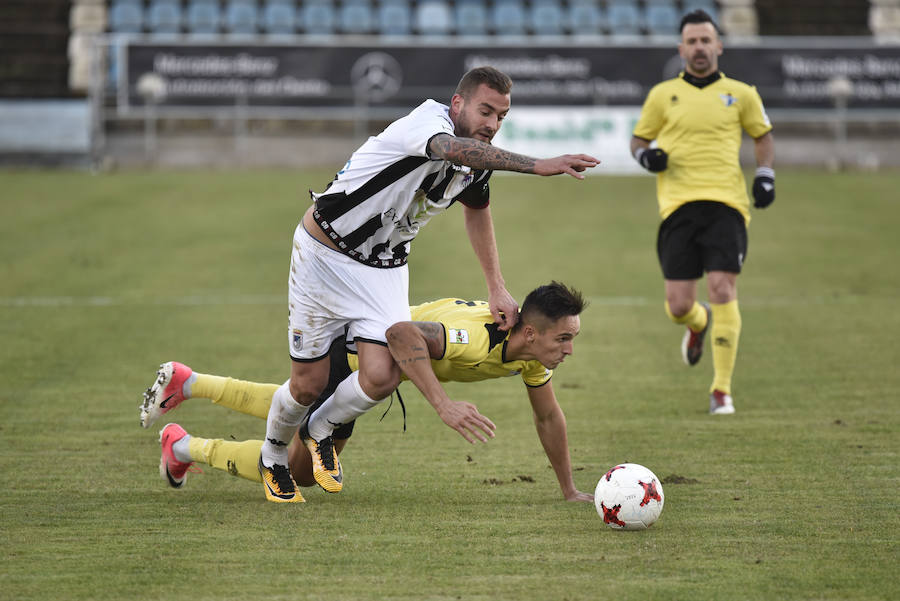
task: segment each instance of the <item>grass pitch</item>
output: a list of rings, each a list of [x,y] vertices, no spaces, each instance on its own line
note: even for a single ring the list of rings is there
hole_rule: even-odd
[[[265,502],[260,486],[210,469],[190,476],[184,490],[173,491],[158,477],[158,436],[138,427],[138,401],[160,361],[181,360],[199,371],[279,383],[287,377],[285,285],[292,232],[308,201],[307,188],[321,189],[331,172],[128,173],[99,176],[61,172],[0,172],[0,473],[0,599],[511,599],[882,599],[897,598],[900,352],[898,176],[780,171],[776,204],[753,215],[748,261],[739,282],[743,329],[734,386],[736,416],[707,416],[710,357],[691,370],[679,362],[680,331],[665,318],[654,248],[657,221],[652,178],[590,178],[586,180],[496,177],[492,205],[507,286],[518,297],[554,278],[578,287],[591,299],[573,357],[557,370],[553,382],[567,416],[577,486],[589,492],[608,467],[627,460],[644,464],[665,480],[666,505],[659,523],[644,533],[607,530],[591,505],[564,503],[537,438],[521,381],[448,386],[453,398],[471,400],[498,424],[497,439],[472,447],[444,425],[409,383],[402,386],[409,413],[405,435],[398,407],[362,418],[343,458],[347,484],[340,496],[306,488],[307,504],[283,507]],[[446,296],[485,297],[481,278],[456,208],[432,221],[415,243],[411,264],[411,301]],[[168,417],[204,437],[262,438],[264,422],[190,400]]]

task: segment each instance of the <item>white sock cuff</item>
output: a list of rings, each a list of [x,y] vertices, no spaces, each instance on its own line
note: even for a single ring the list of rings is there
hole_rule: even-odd
[[[189,463],[193,461],[190,454],[190,446],[191,435],[187,434],[185,436],[172,444],[172,448],[173,454],[176,460],[183,463]]]
[[[192,391],[191,393],[192,385],[198,380],[198,374],[194,371],[185,381],[182,386],[182,393],[186,400],[187,399],[192,398]]]
[[[273,395],[272,402],[277,408],[280,414],[285,421],[291,422],[296,421],[299,423],[307,413],[308,407],[302,405],[295,400],[290,392],[290,379],[279,387]]]
[[[287,465],[288,457],[287,448],[296,431],[308,412],[308,408],[296,402],[290,393],[289,386],[289,380],[277,389],[273,395],[271,404],[267,418],[266,439],[263,443],[261,450],[262,459],[265,466],[276,464]]]
[[[374,406],[381,401],[373,399],[366,394],[362,388],[359,382],[359,371],[355,371],[348,377],[353,385],[355,393],[357,394],[360,400],[365,401],[369,403]]]
[[[380,401],[372,400],[363,390],[359,383],[359,372],[354,372],[338,385],[333,395],[326,400],[312,415],[309,422],[309,433],[314,439],[319,440],[331,434],[336,424],[344,424],[356,419],[377,405]]]

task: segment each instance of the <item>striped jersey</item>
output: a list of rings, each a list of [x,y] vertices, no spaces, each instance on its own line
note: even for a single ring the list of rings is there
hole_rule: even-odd
[[[431,157],[427,149],[429,141],[437,134],[454,135],[454,126],[449,116],[449,107],[432,100],[427,100],[409,114],[395,121],[379,134],[368,139],[350,158],[322,194],[311,193],[315,204],[314,219],[342,252],[360,262],[373,267],[390,268],[405,264],[410,250],[410,243],[431,218],[457,201],[473,208],[485,208],[489,202],[489,170],[476,170]]]

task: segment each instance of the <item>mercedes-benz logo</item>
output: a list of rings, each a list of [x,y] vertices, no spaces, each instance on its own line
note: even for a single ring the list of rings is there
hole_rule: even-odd
[[[402,81],[402,69],[398,61],[388,54],[381,52],[371,52],[362,56],[356,61],[351,70],[351,79],[353,87],[357,95],[368,101],[381,102],[393,96],[399,91]]]

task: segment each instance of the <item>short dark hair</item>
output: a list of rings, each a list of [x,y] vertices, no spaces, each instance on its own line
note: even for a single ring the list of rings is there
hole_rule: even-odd
[[[695,9],[695,10],[684,15],[681,21],[679,29],[679,33],[683,32],[684,27],[688,24],[711,23],[718,34],[721,34],[721,31],[711,16],[705,11],[701,9]]]
[[[456,89],[455,93],[467,99],[481,84],[485,84],[490,88],[502,94],[509,94],[512,87],[512,81],[510,77],[497,69],[489,66],[481,66],[469,70],[461,79]]]
[[[563,317],[579,315],[583,311],[587,304],[580,292],[557,281],[553,281],[549,284],[540,286],[527,295],[522,305],[520,313],[520,319],[516,327],[521,326],[525,321],[533,324],[536,317],[543,317],[550,321],[554,322]]]

